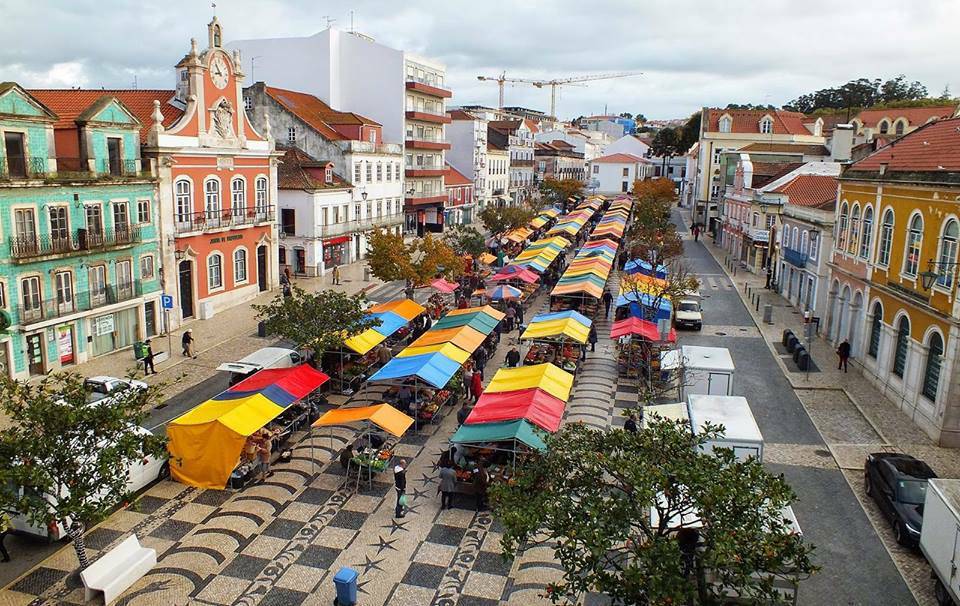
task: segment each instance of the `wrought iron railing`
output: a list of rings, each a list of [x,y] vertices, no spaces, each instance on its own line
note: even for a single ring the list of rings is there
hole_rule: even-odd
[[[101,158],[89,159],[73,157],[55,157],[56,169],[51,171],[49,159],[42,157],[8,156],[0,158],[0,180],[21,179],[68,180],[81,179],[142,178],[151,176],[149,168],[142,168],[141,161],[134,159],[117,159]]]
[[[38,178],[44,178],[48,172],[47,163],[46,158],[23,156],[5,156],[0,158],[0,179],[15,179]]]
[[[124,228],[100,231],[99,230],[77,229],[73,233],[55,234],[44,234],[38,237],[28,236],[16,236],[10,239],[10,250],[12,259],[26,259],[52,255],[72,254],[123,246],[137,243],[141,241],[141,230],[136,225]]]
[[[228,209],[213,211],[206,211],[190,213],[175,213],[175,219],[176,232],[181,233],[219,229],[272,222],[276,219],[275,207],[271,206],[249,207],[236,211]]]
[[[19,310],[21,323],[28,324],[64,317],[73,314],[88,311],[140,297],[143,293],[142,284],[138,279],[129,282],[97,288],[77,293],[68,291],[53,298],[41,300],[38,305],[31,304],[28,296],[21,303]]]
[[[788,248],[784,248],[783,251],[785,261],[799,268],[804,268],[808,259],[808,255],[802,253],[796,250]]]

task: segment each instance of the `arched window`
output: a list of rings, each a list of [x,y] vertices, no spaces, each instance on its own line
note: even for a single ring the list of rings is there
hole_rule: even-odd
[[[725,116],[720,119],[719,124],[719,131],[722,133],[727,133],[731,132],[732,122],[729,116]]]
[[[800,251],[802,255],[807,255],[809,250],[808,245],[809,244],[808,239],[808,230],[803,230],[800,240]]]
[[[882,328],[882,320],[883,312],[881,303],[879,301],[874,304],[869,343],[868,350],[868,355],[876,359],[878,356],[880,340]]]
[[[892,371],[898,377],[903,378],[905,370],[907,358],[910,333],[910,323],[906,315],[900,317],[897,327],[896,346]]]
[[[856,254],[859,243],[860,231],[860,220],[861,210],[859,204],[854,204],[851,214],[850,229],[850,236],[847,253]]]
[[[949,219],[945,224],[941,238],[940,246],[939,263],[937,270],[938,276],[937,285],[948,289],[952,288],[954,281],[954,275],[957,270],[958,236],[960,236],[960,223],[955,219]]]
[[[905,124],[904,120],[898,120],[895,125],[895,134],[898,136],[903,136],[905,129]]]
[[[215,179],[208,179],[205,184],[205,210],[207,219],[219,218],[221,210],[220,185],[219,181]]]
[[[234,271],[234,283],[242,283],[246,282],[248,278],[247,271],[247,251],[241,248],[234,251],[233,255]]]
[[[769,116],[765,116],[760,122],[760,133],[765,134],[771,134],[773,131],[773,120]]]
[[[258,216],[266,213],[268,209],[268,198],[267,194],[268,182],[266,177],[258,177],[255,182],[255,208]]]
[[[880,134],[887,134],[889,130],[889,125],[888,121],[885,119],[878,124],[878,129]]]
[[[233,179],[231,183],[231,211],[234,217],[243,216],[247,213],[246,212],[245,183],[243,179],[238,177]]]
[[[211,253],[207,259],[207,267],[208,289],[211,290],[218,289],[223,287],[222,256],[218,253]]]
[[[794,227],[792,233],[792,241],[791,248],[795,250],[799,250],[799,229],[796,227]]]
[[[865,208],[863,214],[862,235],[859,252],[859,256],[864,259],[868,258],[872,241],[872,234],[873,212],[872,207],[868,205]]]
[[[884,213],[881,226],[879,248],[877,260],[878,265],[889,266],[890,252],[892,244],[892,235],[894,224],[894,214],[892,209],[887,209]]]
[[[906,276],[916,277],[920,260],[921,249],[923,233],[923,221],[922,217],[919,213],[915,213],[911,218],[908,228],[906,242],[906,246],[904,255],[903,272]]]
[[[922,394],[931,400],[935,402],[937,393],[942,361],[942,357],[944,349],[942,337],[936,332],[932,332],[928,340],[928,351],[926,363],[924,371],[922,387]]]
[[[839,218],[837,225],[837,234],[836,238],[837,242],[837,248],[842,251],[846,250],[848,220],[848,206],[846,202],[843,202],[841,206]]]
[[[175,199],[176,221],[180,223],[190,222],[193,211],[192,190],[192,184],[189,180],[183,179],[175,181]]]

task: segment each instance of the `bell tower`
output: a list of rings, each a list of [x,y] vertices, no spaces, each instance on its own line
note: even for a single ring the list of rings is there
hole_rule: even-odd
[[[208,48],[222,48],[222,29],[217,17],[214,15],[213,19],[207,24],[208,30]]]

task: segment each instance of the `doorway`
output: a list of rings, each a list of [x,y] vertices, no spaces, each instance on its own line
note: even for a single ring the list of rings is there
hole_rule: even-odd
[[[43,344],[43,333],[34,333],[26,336],[26,344],[29,374],[32,375],[40,375],[44,374],[43,352],[42,350]]]
[[[179,287],[180,297],[181,317],[185,319],[193,317],[194,313],[193,308],[192,267],[192,262],[188,260],[180,261],[179,268]]]
[[[259,291],[263,292],[267,290],[267,247],[262,245],[257,247],[257,270]]]
[[[354,261],[359,261],[362,257],[361,241],[361,237],[358,233],[354,236],[355,246],[355,256]]]
[[[303,275],[305,272],[305,249],[298,247],[294,248],[294,273],[298,275]]]

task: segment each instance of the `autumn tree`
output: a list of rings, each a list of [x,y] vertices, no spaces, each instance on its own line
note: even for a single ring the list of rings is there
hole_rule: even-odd
[[[453,279],[465,273],[463,260],[450,246],[440,239],[433,238],[431,234],[427,234],[421,239],[415,240],[410,246],[409,251],[413,273],[412,279],[416,285],[423,285],[438,277]]]
[[[81,569],[89,565],[83,539],[84,528],[100,520],[129,498],[129,470],[149,455],[167,460],[165,439],[141,429],[147,411],[160,402],[161,386],[138,387],[128,384],[97,401],[87,389],[84,377],[75,373],[57,373],[44,376],[34,383],[0,378],[0,408],[11,421],[11,426],[0,431],[0,510],[23,515],[35,526],[51,529],[61,525],[72,539]]]
[[[558,205],[572,197],[583,196],[584,184],[580,181],[576,179],[564,179],[560,180],[547,178],[540,185],[541,192],[548,202],[552,204]]]
[[[534,210],[525,207],[507,206],[489,206],[479,213],[479,218],[490,233],[499,236],[504,234],[511,230],[527,225],[536,214]]]
[[[368,253],[366,261],[372,275],[385,282],[412,279],[413,274],[408,247],[404,240],[403,236],[388,230],[374,230],[368,238]]]
[[[271,302],[265,305],[253,305],[259,319],[265,321],[268,334],[280,336],[293,342],[299,350],[311,350],[318,361],[325,351],[333,351],[341,347],[346,337],[358,334],[365,330],[379,325],[380,321],[366,313],[366,300],[363,293],[352,295],[332,290],[323,290],[313,294],[293,285],[291,296],[278,293]]]
[[[449,278],[455,278],[463,273],[463,260],[448,243],[429,234],[422,238],[406,243],[402,237],[386,231],[372,233],[369,243],[367,261],[372,274],[383,281],[408,280],[417,285],[424,285],[439,275]]]
[[[505,529],[501,544],[507,557],[514,557],[524,548],[541,545],[550,546],[563,569],[562,579],[547,586],[546,597],[553,603],[576,601],[587,591],[601,591],[617,604],[722,604],[736,595],[750,603],[778,604],[786,600],[774,585],[776,581],[798,582],[816,570],[811,560],[812,546],[806,544],[783,511],[796,497],[781,475],[771,475],[757,458],[738,459],[730,449],[715,449],[709,455],[700,448],[722,436],[722,428],[708,426],[694,435],[686,423],[653,419],[636,433],[619,429],[596,429],[580,423],[565,424],[557,433],[546,437],[547,449],[522,458],[509,483],[497,483],[491,487],[491,502]]]
[[[478,230],[470,226],[457,225],[445,231],[444,240],[453,250],[458,255],[465,256],[463,255],[477,256],[483,253],[486,249],[484,237]]]

